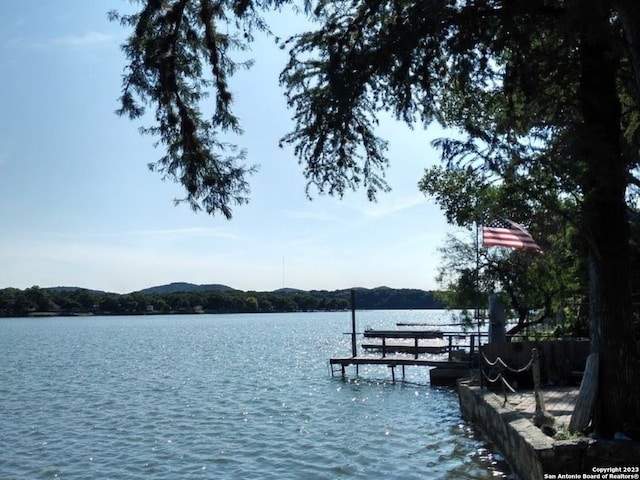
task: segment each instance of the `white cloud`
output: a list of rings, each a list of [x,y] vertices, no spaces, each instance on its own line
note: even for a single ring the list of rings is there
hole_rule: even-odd
[[[80,48],[109,43],[116,39],[111,35],[94,31],[90,31],[83,34],[52,38],[34,42],[32,45],[36,47],[44,48],[57,47],[67,47]]]
[[[427,200],[422,193],[417,192],[414,194],[393,199],[389,198],[384,202],[367,204],[362,210],[362,213],[366,216],[372,218],[378,218],[388,216],[419,205],[425,205]]]
[[[51,234],[52,237],[78,239],[78,238],[109,239],[114,239],[118,238],[123,239],[129,238],[134,239],[141,239],[150,238],[154,240],[165,239],[211,238],[217,238],[233,240],[237,240],[240,238],[228,228],[187,227],[189,228],[159,229],[123,230],[106,231],[62,233],[63,234]]]
[[[97,243],[67,242],[63,243],[34,241],[9,249],[3,249],[0,258],[4,268],[0,275],[0,288],[7,286],[26,288],[32,285],[48,286],[65,285],[102,289],[122,293],[154,285],[172,281],[200,281],[204,283],[221,281],[223,276],[216,273],[221,270],[225,272],[231,270],[233,263],[224,252],[216,252],[203,255],[186,251],[178,253],[166,250],[162,245],[108,245]]]
[[[313,210],[305,208],[306,209],[292,210],[285,210],[282,212],[285,217],[298,220],[320,221],[323,222],[334,222],[337,220],[335,215],[330,214],[327,210]]]
[[[236,234],[225,228],[215,228],[193,227],[188,228],[166,229],[132,230],[130,231],[116,232],[106,235],[125,236],[148,237],[171,237],[175,238],[190,237],[211,237],[236,240],[238,238]]]

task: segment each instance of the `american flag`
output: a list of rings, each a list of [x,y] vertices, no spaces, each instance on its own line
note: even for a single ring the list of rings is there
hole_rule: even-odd
[[[533,250],[542,254],[542,250],[533,239],[531,235],[521,226],[514,222],[509,220],[498,220],[493,222],[488,226],[484,226],[482,230],[483,236],[483,246],[487,247],[492,246],[500,246],[512,248]]]

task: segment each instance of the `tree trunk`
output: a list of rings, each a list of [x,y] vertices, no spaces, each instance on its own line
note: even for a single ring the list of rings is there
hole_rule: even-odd
[[[627,42],[633,68],[636,85],[636,94],[640,96],[640,11],[637,0],[615,0],[615,6],[622,25]]]
[[[622,154],[620,142],[621,135],[620,126],[621,112],[616,90],[616,78],[617,64],[610,32],[610,6],[607,1],[584,1],[579,1],[581,55],[580,106],[583,116],[583,122],[580,141],[582,158],[585,162],[586,170],[582,184],[584,190],[583,227],[588,248],[589,281],[590,295],[589,318],[592,353],[599,353],[600,361],[598,395],[594,420],[596,434],[608,437],[619,431],[636,437],[640,431],[640,384],[637,380],[637,355],[633,332],[629,261],[629,227],[625,197],[628,164]]]

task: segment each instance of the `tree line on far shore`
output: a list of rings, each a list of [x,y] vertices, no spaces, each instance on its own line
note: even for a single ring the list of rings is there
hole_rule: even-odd
[[[257,313],[311,311],[339,311],[351,308],[351,290],[319,291],[307,291],[286,289],[269,292],[244,291],[231,289],[225,290],[183,291],[160,293],[135,292],[126,294],[117,294],[78,288],[42,288],[35,286],[23,290],[12,288],[0,289],[0,317],[16,317],[40,315],[81,315],[85,314],[102,315],[166,314],[179,313]],[[396,289],[381,287],[373,289],[355,288],[357,309],[430,309],[445,308],[444,303],[439,300],[436,292],[413,289]]]

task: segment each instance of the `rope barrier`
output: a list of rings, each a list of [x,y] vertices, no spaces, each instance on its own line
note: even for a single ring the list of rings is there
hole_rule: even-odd
[[[506,371],[517,374],[523,373],[531,369],[535,360],[534,348],[530,361],[524,367],[517,369],[513,368],[506,364],[499,355],[493,362],[489,360],[483,352],[480,352],[486,365],[493,367],[497,366],[499,369],[498,373],[492,379],[481,367],[482,376],[490,385],[501,381],[503,386],[504,402],[507,402],[507,389],[513,393],[517,391],[508,383],[503,374]]]
[[[489,361],[487,357],[481,352],[483,358],[486,364],[492,367],[499,363],[501,367],[513,373],[524,373],[530,369],[533,363],[533,355],[527,364],[523,367],[519,369],[515,369],[510,367],[498,356],[494,362]]]
[[[494,378],[491,378],[482,370],[483,377],[490,383],[495,383],[502,377],[502,373],[499,372]]]
[[[514,393],[516,393],[515,389],[509,384],[502,374],[502,372],[499,372],[494,378],[490,378],[483,370],[482,373],[485,379],[490,383],[495,383],[499,380],[501,380],[506,387],[511,391]]]
[[[489,361],[485,354],[481,352],[483,360],[488,366],[493,367],[498,366],[499,370],[496,376],[492,378],[486,373],[483,368],[480,369],[482,373],[481,379],[483,378],[491,384],[501,381],[503,386],[504,406],[507,402],[507,389],[513,393],[517,392],[507,381],[503,376],[504,370],[514,373],[524,373],[530,369],[532,370],[534,386],[534,393],[536,400],[536,414],[545,411],[544,401],[540,389],[540,373],[539,354],[537,348],[533,348],[531,352],[531,359],[525,366],[519,369],[515,369],[510,367],[498,356],[493,362]]]
[[[501,379],[503,383],[503,385],[507,387],[512,393],[516,393],[516,390],[509,384],[505,378],[501,375]]]

